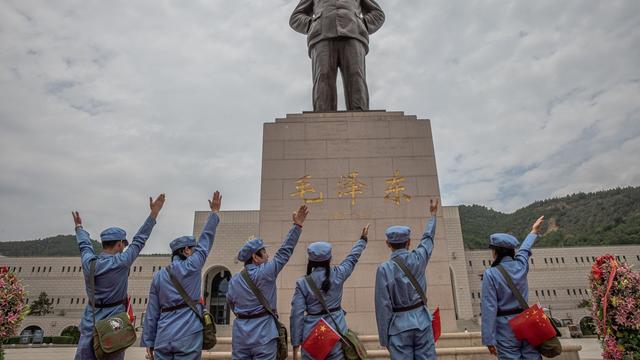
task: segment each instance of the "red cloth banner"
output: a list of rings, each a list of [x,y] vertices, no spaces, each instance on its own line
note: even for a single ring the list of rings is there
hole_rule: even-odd
[[[310,356],[317,360],[324,360],[331,351],[335,345],[340,340],[341,336],[323,319],[320,319],[316,324],[308,336],[304,341],[301,346]]]
[[[128,296],[127,307],[127,312],[129,319],[132,324],[134,323],[135,317],[132,306],[131,301],[131,296]]]
[[[434,342],[437,342],[439,338],[441,335],[441,322],[439,310],[438,306],[433,313],[432,316],[432,327],[434,338]]]

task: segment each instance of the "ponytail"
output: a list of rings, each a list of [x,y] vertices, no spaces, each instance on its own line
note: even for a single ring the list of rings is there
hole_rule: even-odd
[[[510,249],[502,247],[492,246],[491,248],[496,251],[497,258],[496,256],[496,258],[491,265],[491,267],[495,267],[500,264],[504,257],[510,257],[514,258],[515,256],[515,249]]]
[[[314,268],[325,268],[325,278],[321,286],[321,290],[326,293],[330,290],[331,283],[330,278],[331,270],[330,263],[330,259],[323,262],[308,261],[307,270],[306,274],[309,275],[311,274]]]

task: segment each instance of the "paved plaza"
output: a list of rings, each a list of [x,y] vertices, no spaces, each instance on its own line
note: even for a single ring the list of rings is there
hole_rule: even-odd
[[[75,348],[69,347],[65,348],[34,348],[12,349],[6,349],[6,360],[34,360],[38,359],[57,360],[66,360],[73,359],[75,352]],[[580,345],[582,346],[582,351],[580,351],[580,360],[598,360],[602,358],[600,354],[601,350],[597,339],[593,338],[586,339],[563,339],[563,342]],[[138,347],[134,347],[127,350],[126,360],[145,360],[145,349]]]

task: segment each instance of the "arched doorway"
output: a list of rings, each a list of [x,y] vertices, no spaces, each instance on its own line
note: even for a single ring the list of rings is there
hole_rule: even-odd
[[[68,336],[73,338],[74,340],[74,344],[77,344],[79,340],[80,335],[80,331],[78,327],[79,326],[69,326],[65,328],[64,328],[61,333],[60,335],[63,336]]]
[[[22,336],[27,334],[31,335],[33,334],[37,331],[43,331],[42,328],[36,325],[32,325],[23,329],[21,333],[19,334]]]
[[[596,333],[596,329],[594,319],[590,316],[586,316],[581,319],[579,323],[580,325],[580,329],[583,335],[595,335]]]
[[[228,283],[231,277],[231,273],[226,267],[220,266],[215,266],[206,271],[205,275],[204,288],[204,292],[205,304],[209,311],[212,315],[216,324],[222,325],[226,325],[230,323],[230,310],[226,301],[226,296],[228,289]]]

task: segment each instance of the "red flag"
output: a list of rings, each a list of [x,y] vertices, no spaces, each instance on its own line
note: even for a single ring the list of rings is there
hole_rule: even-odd
[[[441,335],[441,322],[439,310],[438,306],[433,313],[432,316],[432,327],[434,338],[434,342],[437,342],[439,338]]]
[[[128,296],[127,312],[129,319],[132,324],[134,324],[135,317],[131,303],[131,296]]]
[[[556,336],[556,331],[544,311],[538,304],[534,304],[523,312],[517,315],[508,321],[508,323],[512,330],[517,340],[525,340],[534,347]]]
[[[340,336],[324,319],[320,319],[316,324],[308,336],[302,344],[302,348],[312,357],[317,360],[324,360],[331,351],[335,345],[340,340]]]

